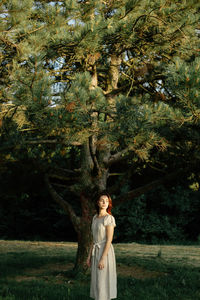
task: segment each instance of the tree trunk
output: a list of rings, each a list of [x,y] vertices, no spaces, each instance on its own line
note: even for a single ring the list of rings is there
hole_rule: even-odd
[[[81,218],[80,225],[78,233],[78,248],[76,258],[75,266],[74,268],[75,274],[84,272],[87,268],[86,261],[91,244],[92,240],[91,229],[91,220],[94,213],[94,209],[93,194],[91,198],[89,195],[90,193],[95,194],[102,191],[106,189],[109,172],[109,167],[105,165],[110,156],[110,147],[108,144],[101,149],[99,149],[97,154],[97,136],[93,135],[88,140],[82,147],[81,154],[81,183],[87,190],[87,196],[82,194],[81,197],[82,217]],[[109,84],[108,89],[111,90],[117,88],[118,79],[119,75],[119,66],[122,58],[115,55],[111,55],[111,60],[109,76]],[[94,60],[92,76],[91,89],[97,88],[98,83],[97,73],[96,71],[95,60]],[[98,114],[92,116],[94,117],[93,128],[96,128],[96,124],[98,120]],[[110,97],[110,105],[115,107],[114,97]]]
[[[88,268],[86,265],[86,260],[88,256],[90,247],[92,242],[91,226],[92,216],[94,215],[95,209],[94,203],[93,199],[87,196],[86,197],[84,193],[82,193],[80,197],[81,206],[82,210],[82,215],[81,217],[79,229],[77,233],[78,241],[78,247],[74,269],[75,274],[84,273],[87,269]]]
[[[47,180],[47,184],[50,191],[55,200],[65,209],[72,221],[77,233],[78,243],[78,247],[74,269],[74,273],[75,275],[83,273],[87,270],[86,261],[92,241],[91,226],[92,218],[95,212],[95,208],[94,195],[106,189],[109,172],[109,167],[107,163],[111,155],[109,145],[97,148],[97,135],[89,136],[88,140],[81,146],[81,158],[80,187],[83,191],[80,196],[81,208],[81,216],[77,217],[71,207],[65,203],[64,199],[62,199],[52,189]],[[111,61],[110,65],[108,91],[111,91],[117,88],[119,73],[119,67],[121,60],[121,58],[115,55],[111,55]],[[90,67],[92,64],[92,76],[91,89],[96,88],[98,84],[97,71],[96,72],[95,60],[91,61],[92,56],[90,54]],[[115,108],[115,101],[114,96],[110,96],[109,100],[111,107]],[[94,120],[92,126],[95,129],[98,119],[98,113],[93,115]]]
[[[81,222],[80,230],[78,233],[78,247],[76,255],[76,259],[73,271],[74,271],[75,274],[84,273],[88,268],[86,264],[86,261],[88,256],[92,241],[91,228],[91,220],[89,221],[82,222],[82,219]]]
[[[78,244],[78,248],[76,256],[76,259],[73,271],[75,276],[80,273],[84,273],[87,270],[86,261],[92,241],[91,229],[91,225],[92,217],[95,212],[95,206],[92,197],[86,196],[83,192],[80,196],[81,209],[82,213],[81,217],[78,217],[70,204],[61,197],[56,191],[51,184],[49,180],[48,175],[46,175],[45,180],[47,187],[52,197],[64,210],[69,217],[77,234]]]

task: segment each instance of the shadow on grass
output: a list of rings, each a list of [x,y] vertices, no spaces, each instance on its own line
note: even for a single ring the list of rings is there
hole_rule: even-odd
[[[0,254],[0,300],[83,300],[89,299],[90,272],[81,277],[74,278],[72,268],[75,257],[75,251],[57,248],[51,248],[50,245],[46,251],[39,249],[37,253],[31,249],[27,251],[13,252],[5,252]],[[118,300],[200,300],[200,268],[195,268],[191,266],[185,266],[174,260],[173,263],[168,261],[161,257],[137,257],[133,255],[122,255],[118,252],[117,256],[118,274]],[[137,276],[136,271],[141,273]]]
[[[193,270],[190,268],[182,268],[174,271],[170,274],[156,278],[140,280],[133,277],[126,278],[118,277],[118,285],[119,295],[118,300],[126,299],[137,300],[200,300],[200,270]]]
[[[75,284],[75,286],[68,284],[60,284],[58,285],[50,283],[46,283],[39,280],[35,281],[18,283],[18,284],[14,281],[10,282],[8,287],[5,283],[2,287],[0,294],[0,299],[7,299],[4,297],[10,297],[9,300],[42,300],[46,299],[51,300],[69,300],[67,299],[79,300],[83,299],[84,300],[88,299],[89,291],[89,286],[86,286]]]
[[[62,256],[56,255],[57,256],[40,255],[30,252],[22,252],[18,253],[14,252],[10,252],[6,254],[0,254],[0,278],[8,276],[13,276],[19,274],[23,274],[24,270],[28,268],[39,268],[48,264],[53,263],[51,264],[61,263],[66,264],[73,263],[74,259],[74,256],[72,255],[67,254],[66,256]]]
[[[139,280],[132,277],[124,277],[118,276],[118,300],[200,300],[200,292],[199,271],[194,272],[191,270],[182,268],[184,269],[174,271],[174,273],[161,278]],[[60,300],[79,300],[83,299],[84,300],[89,299],[89,277],[87,281],[69,281],[62,284],[55,284],[51,282],[45,282],[39,279],[28,282],[20,282],[20,284],[14,281],[5,282],[1,285],[2,287],[0,294],[0,299],[9,300]]]

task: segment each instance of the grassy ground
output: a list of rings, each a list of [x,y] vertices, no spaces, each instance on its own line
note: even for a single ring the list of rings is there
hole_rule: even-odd
[[[61,300],[65,300],[69,299],[74,300],[89,299],[89,288],[90,276],[89,272],[84,277],[74,279],[71,275],[71,271],[75,257],[77,247],[77,243],[61,242],[38,242],[6,241],[0,240],[0,300]],[[133,244],[114,244],[117,262],[118,286],[118,300],[185,300],[200,300],[200,246],[159,246]]]

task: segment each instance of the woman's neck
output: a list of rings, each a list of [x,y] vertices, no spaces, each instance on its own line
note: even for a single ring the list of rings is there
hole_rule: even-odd
[[[99,210],[99,212],[98,216],[101,217],[106,216],[108,214],[106,210]]]

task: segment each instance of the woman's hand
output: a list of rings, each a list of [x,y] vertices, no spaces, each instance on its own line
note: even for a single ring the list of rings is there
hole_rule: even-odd
[[[101,258],[98,265],[98,267],[101,271],[104,267],[104,259]]]

